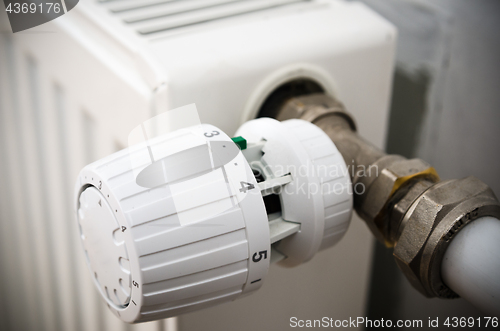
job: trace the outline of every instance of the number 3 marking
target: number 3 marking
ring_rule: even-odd
[[[207,132],[204,133],[204,136],[210,138],[220,134],[220,132],[218,131],[212,131],[211,133]]]

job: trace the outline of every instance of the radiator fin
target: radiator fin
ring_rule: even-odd
[[[108,8],[111,13],[115,15],[127,25],[140,34],[146,36],[180,29],[240,16],[261,13],[293,5],[313,2],[310,0],[148,0],[144,1],[138,0],[119,0],[115,1],[98,1]]]

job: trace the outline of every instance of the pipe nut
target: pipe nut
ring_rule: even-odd
[[[463,179],[441,182],[430,187],[411,205],[401,224],[403,228],[394,250],[394,255],[398,265],[413,286],[427,297],[454,298],[459,297],[441,281],[441,264],[444,253],[449,243],[460,229],[477,218],[487,216],[500,217],[500,204],[492,191],[486,184],[474,177],[468,177]]]
[[[389,155],[378,160],[374,165],[370,166],[370,170],[364,178],[359,178],[359,183],[365,184],[367,191],[355,201],[355,205],[356,209],[360,215],[367,223],[371,230],[378,239],[383,242],[390,248],[395,243],[391,240],[388,217],[388,207],[391,197],[399,190],[403,188],[416,178],[425,179],[433,183],[437,182],[439,178],[435,170],[427,163],[420,159],[414,159],[408,160],[398,156]]]

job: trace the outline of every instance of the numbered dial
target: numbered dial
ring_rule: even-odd
[[[249,164],[233,141],[216,127],[209,125],[183,129],[111,155],[84,168],[80,174],[77,184],[76,204],[82,241],[91,274],[100,292],[113,312],[126,322],[141,322],[173,316],[231,300],[260,287],[267,273],[270,259],[270,240],[268,220],[262,196]]]
[[[113,211],[104,197],[96,187],[89,187],[84,190],[80,196],[80,207],[78,211],[78,218],[81,236],[87,260],[96,285],[108,304],[118,309],[124,308],[129,304],[131,291],[130,276],[130,265],[127,252],[124,241],[123,233],[126,229],[125,225],[120,227]]]

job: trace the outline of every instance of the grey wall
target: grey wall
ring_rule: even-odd
[[[442,179],[463,177],[473,175],[488,183],[500,197],[500,0],[364,0],[367,4],[396,25],[399,31],[397,60],[391,110],[390,128],[387,144],[388,152],[401,154],[408,157],[420,157],[434,165]],[[411,287],[395,266],[390,252],[380,245],[376,246],[368,312],[369,316],[399,319],[458,316],[481,316],[480,312],[462,299],[450,300],[426,299]]]

